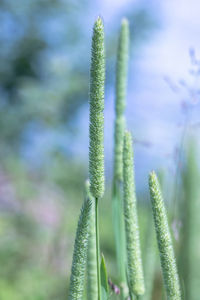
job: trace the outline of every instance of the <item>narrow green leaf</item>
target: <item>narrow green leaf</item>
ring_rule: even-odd
[[[106,266],[104,257],[102,254],[101,265],[101,284],[102,296],[102,300],[107,300],[109,295],[108,279]]]
[[[182,215],[182,219],[181,238],[180,255],[181,259],[180,264],[180,268],[182,272],[184,283],[185,295],[185,299],[194,300],[198,299],[200,294],[200,269],[199,265],[200,259],[200,240],[199,236],[200,228],[200,219],[199,215],[200,209],[200,173],[199,168],[198,157],[199,151],[196,140],[190,139],[188,142],[188,147],[186,150],[184,167],[182,176],[183,182],[183,201],[181,209]]]

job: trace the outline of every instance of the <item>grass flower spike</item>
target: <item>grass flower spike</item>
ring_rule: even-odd
[[[98,290],[98,300],[101,300],[101,285],[100,262],[99,230],[98,219],[98,200],[103,196],[104,190],[104,117],[103,113],[104,107],[104,94],[105,72],[105,61],[104,38],[104,28],[102,19],[98,17],[94,25],[93,31],[92,44],[91,71],[90,69],[90,119],[89,136],[90,140],[89,151],[89,168],[90,186],[90,190],[92,195],[95,199],[95,218],[96,240],[96,248],[97,268]]]
[[[165,208],[163,199],[161,193],[159,183],[155,172],[151,172],[149,178],[149,184],[154,220],[157,237],[158,246],[160,254],[161,263],[164,281],[167,294],[167,299],[172,300],[177,300],[181,299],[181,294],[178,275],[173,247]]]
[[[104,117],[103,113],[104,107],[104,93],[105,71],[105,62],[104,39],[104,28],[102,19],[99,16],[94,25],[93,31],[92,44],[91,71],[90,69],[90,122],[89,135],[90,139],[89,152],[89,163],[90,185],[90,189],[93,197],[98,198],[102,198],[104,191],[104,126]]]
[[[82,299],[83,295],[84,285],[85,269],[86,267],[87,253],[89,226],[89,222],[91,211],[91,200],[87,198],[84,202],[79,219],[76,235],[75,243],[74,247],[73,258],[71,273],[69,291],[69,299],[72,300],[78,300]]]
[[[115,111],[116,115],[115,124],[115,140],[114,173],[114,177],[116,180],[123,181],[123,139],[125,127],[124,111],[125,109],[127,82],[128,61],[129,39],[129,27],[128,22],[125,18],[122,21],[118,47],[117,61],[116,80],[116,94]]]
[[[132,138],[130,133],[126,131],[124,138],[123,163],[124,190],[124,210],[125,224],[126,240],[127,254],[128,276],[129,286],[131,295],[135,294],[136,296],[143,295],[145,290],[144,285],[144,280],[142,264],[141,255],[140,243],[139,238],[139,232],[137,212],[136,201],[135,185],[134,181],[133,164]]]

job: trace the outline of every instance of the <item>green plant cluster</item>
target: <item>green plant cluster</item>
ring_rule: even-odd
[[[150,224],[147,231],[146,252],[143,272],[143,263],[140,238],[134,172],[133,144],[131,133],[126,130],[124,113],[125,109],[127,82],[129,42],[129,28],[128,21],[124,19],[121,26],[118,49],[116,73],[116,88],[114,150],[113,193],[113,222],[115,235],[116,261],[118,272],[119,286],[115,285],[108,277],[105,261],[103,255],[100,262],[99,224],[98,210],[104,191],[104,116],[103,114],[104,101],[105,62],[104,37],[104,28],[102,19],[98,17],[94,25],[92,44],[92,53],[90,79],[90,136],[89,159],[89,181],[86,186],[87,202],[85,202],[81,214],[75,242],[69,298],[70,300],[87,299],[92,300],[120,299],[139,299],[148,300],[152,299],[154,279],[154,269],[156,253],[154,248],[153,235]],[[183,299],[184,290],[180,282],[173,243],[173,239],[159,182],[156,174],[153,170],[149,176],[149,189],[155,230],[166,296],[170,300],[178,300]],[[189,193],[194,191],[191,181],[186,181]],[[189,228],[195,231],[195,222],[190,222]],[[196,289],[193,281],[188,280],[187,284],[192,285],[192,290]],[[83,294],[85,285],[84,274],[87,282],[87,293]],[[190,203],[187,212],[194,215]],[[195,272],[195,266],[190,263],[191,271]],[[193,238],[192,234],[186,234],[187,238]],[[190,247],[189,251],[195,255],[195,251]],[[198,200],[195,193],[193,202]],[[192,296],[192,300],[198,299]],[[192,167],[189,172],[193,172]]]

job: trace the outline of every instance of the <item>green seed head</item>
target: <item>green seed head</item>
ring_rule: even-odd
[[[99,16],[94,25],[93,31],[92,44],[92,55],[91,59],[90,80],[90,122],[89,135],[90,139],[89,152],[89,164],[90,186],[90,190],[93,197],[98,198],[102,197],[104,192],[104,126],[104,117],[103,113],[104,107],[104,93],[105,71],[105,62],[104,39],[104,28],[102,20]]]
[[[88,197],[84,202],[79,219],[76,235],[74,247],[73,258],[70,281],[69,292],[69,299],[71,300],[75,300],[82,299],[83,295],[84,285],[85,270],[86,266],[87,254],[88,239],[89,231],[89,223],[91,211],[91,201]]]
[[[127,253],[128,275],[129,284],[131,291],[129,291],[137,296],[143,295],[145,290],[144,285],[144,280],[142,264],[140,244],[139,235],[139,229],[138,222],[136,201],[135,186],[133,168],[133,161],[132,138],[130,132],[126,132],[124,138],[123,163],[124,187],[124,211],[125,223],[126,241]]]
[[[116,87],[116,107],[115,105],[117,115],[120,115],[124,113],[127,87],[127,81],[128,63],[129,43],[129,25],[128,20],[124,19],[122,21],[120,34],[119,39],[118,47],[117,62],[117,66]]]
[[[165,208],[158,180],[155,172],[151,172],[149,178],[149,186],[151,199],[154,218],[155,227],[156,231],[158,246],[160,254],[161,263],[164,281],[167,294],[167,298],[171,300],[177,300],[181,299],[181,295],[179,281],[174,253],[171,236],[170,232]]]
[[[123,180],[123,139],[125,127],[125,119],[123,115],[122,116],[118,116],[115,121],[115,134],[114,136],[115,140],[114,159],[114,179],[122,182]]]
[[[116,96],[115,109],[116,113],[115,124],[115,150],[114,163],[114,176],[115,180],[123,181],[123,177],[123,138],[124,134],[125,126],[124,112],[126,99],[127,81],[128,60],[129,38],[129,27],[127,19],[123,19],[122,22],[119,39],[118,48],[117,60],[116,73]]]

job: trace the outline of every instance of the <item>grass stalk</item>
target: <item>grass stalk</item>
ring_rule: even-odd
[[[140,298],[143,300],[150,300],[152,299],[152,295],[154,283],[155,273],[156,253],[155,245],[154,240],[155,240],[154,236],[152,220],[152,217],[149,213],[147,217],[147,222],[145,235],[144,256],[144,269],[145,289],[145,294]]]
[[[98,300],[101,300],[101,282],[100,265],[100,253],[99,236],[99,224],[98,207],[98,198],[95,198],[95,220],[96,236],[96,255],[97,271],[97,275],[98,291]]]
[[[113,223],[115,240],[116,262],[117,262],[118,274],[120,282],[121,296],[123,300],[126,294],[126,268],[126,256],[125,235],[124,222],[123,213],[123,199],[122,186],[122,182],[121,182],[116,181],[113,190],[113,201],[112,205],[113,213]]]
[[[115,239],[116,257],[119,278],[121,290],[121,296],[122,300],[125,296],[126,282],[126,253],[124,229],[123,208],[123,195],[122,191],[123,173],[123,139],[125,127],[125,121],[124,114],[126,99],[127,80],[128,60],[129,36],[129,27],[127,19],[123,19],[121,25],[120,33],[119,38],[117,55],[116,74],[116,90],[115,113],[114,136],[114,159],[113,192],[113,205],[113,223]]]
[[[88,242],[87,261],[87,300],[97,300],[98,298],[98,289],[97,272],[97,268],[96,247],[96,233],[95,226],[96,228],[95,215],[95,199],[93,199],[89,190],[90,185],[88,180],[86,183],[86,198],[87,198],[91,199],[92,205],[91,209],[91,213],[89,225],[89,238]]]
[[[102,19],[98,17],[95,23],[93,28],[92,45],[91,66],[90,73],[90,116],[89,137],[90,141],[89,146],[89,169],[90,187],[90,191],[92,195],[95,200],[95,220],[96,242],[97,275],[98,285],[98,300],[101,300],[101,287],[100,264],[100,253],[99,236],[99,232],[98,209],[99,201],[102,197],[104,192],[104,116],[103,112],[104,108],[104,93],[105,71],[105,61],[104,38],[104,27]]]

